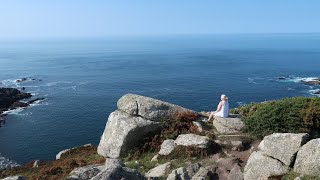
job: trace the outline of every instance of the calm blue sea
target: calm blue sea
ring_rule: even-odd
[[[24,87],[36,97],[47,98],[25,110],[9,112],[6,125],[0,128],[0,152],[2,156],[20,163],[24,163],[36,159],[53,159],[60,150],[89,143],[98,144],[106,123],[109,113],[115,110],[117,100],[123,95],[130,92],[148,96],[178,104],[199,111],[208,111],[214,109],[219,100],[220,94],[224,93],[229,96],[231,106],[236,107],[242,103],[256,102],[293,96],[312,96],[311,91],[320,88],[303,85],[297,81],[302,78],[315,77],[320,77],[320,34],[264,34],[259,35],[207,35],[136,37],[121,37],[93,39],[4,40],[0,41],[0,87]],[[42,80],[33,81],[17,84],[15,80],[23,77],[28,77]],[[289,77],[285,80],[277,80],[279,76]]]

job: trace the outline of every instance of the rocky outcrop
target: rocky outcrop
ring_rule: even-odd
[[[26,178],[22,176],[9,176],[11,177],[7,177],[3,179],[0,180],[26,180]]]
[[[148,97],[138,95],[134,94],[126,94],[120,98],[117,104],[119,110],[121,110],[131,115],[136,116],[140,116],[153,121],[159,121],[163,119],[168,119],[173,118],[175,117],[177,113],[186,112],[190,112],[197,113],[193,111],[180,106],[169,103],[159,100]]]
[[[201,166],[199,163],[195,163],[190,165],[186,168],[186,172],[187,171],[189,177],[193,177],[199,170]]]
[[[132,148],[136,146],[142,138],[158,131],[160,127],[160,119],[171,119],[176,117],[176,115],[186,112],[190,113],[194,113],[194,115],[198,115],[197,113],[191,110],[172,104],[162,101],[151,98],[133,94],[127,94],[120,98],[117,104],[118,110],[111,113],[109,117],[106,125],[105,130],[101,138],[98,148],[98,153],[106,157],[116,158],[128,152]]]
[[[298,134],[288,133],[274,133],[274,134],[267,136],[265,136],[263,140],[258,147],[264,155],[271,157],[280,161],[285,165],[288,166],[293,162],[294,158],[300,147],[304,144],[305,144],[308,139],[309,135],[305,133]]]
[[[32,95],[29,93],[24,93],[18,90],[19,89],[11,88],[0,88],[0,114],[4,111],[9,110],[7,109],[19,107],[19,101],[23,99],[30,98]]]
[[[300,148],[308,139],[309,135],[305,133],[296,134],[290,133],[275,133],[267,136],[263,139],[258,147],[258,151],[254,151],[250,156],[244,170],[244,179],[247,180],[265,179],[272,178],[280,177],[284,175],[289,172],[289,168],[294,162],[296,154]]]
[[[177,138],[174,142],[176,145],[181,146],[192,146],[200,148],[207,148],[209,147],[211,143],[210,139],[206,136],[202,136],[194,134],[182,134],[177,137]]]
[[[31,104],[38,101],[44,100],[46,98],[36,98],[34,99],[30,100],[29,99],[28,104]]]
[[[318,139],[314,139],[310,141],[301,147],[302,148],[298,151],[296,159],[294,166],[294,171],[298,173],[307,175],[316,176],[320,176],[320,138]]]
[[[138,143],[143,137],[149,133],[154,132],[161,126],[158,122],[151,121],[141,117],[137,116],[132,116],[124,112],[120,111],[116,111],[111,113],[109,117],[106,125],[105,130],[101,138],[98,148],[98,153],[106,157],[116,158],[126,153]]]
[[[72,171],[71,170],[70,176],[65,180],[86,180],[90,179],[94,177],[102,171],[105,167],[104,165],[88,165],[90,166],[81,167],[77,168]]]
[[[259,152],[253,152],[250,156],[246,165],[244,169],[244,180],[266,180],[273,177],[280,177],[285,174],[289,172],[289,168],[288,166],[284,166],[281,162],[275,159],[264,155],[262,152],[258,151]]]
[[[159,165],[160,166],[157,166],[154,168],[148,171],[145,175],[145,177],[149,178],[153,178],[162,177],[166,175],[170,169],[171,165],[170,161],[169,163],[168,161],[167,163]]]
[[[184,167],[179,167],[181,168],[178,168],[174,170],[168,175],[167,180],[189,180],[190,178],[188,174],[188,173]]]
[[[41,100],[44,98],[38,98],[34,100],[36,101],[31,100],[28,102],[21,102],[21,100],[29,98],[33,96],[29,93],[26,93],[22,92],[17,89],[13,88],[0,88],[0,127],[4,124],[5,124],[5,115],[3,112],[10,110],[12,110],[18,108],[23,108],[27,107],[34,102],[41,99]]]
[[[237,151],[243,151],[245,149],[245,145],[244,145],[243,141],[230,141],[230,142],[232,146],[232,150]]]
[[[168,140],[164,140],[162,144],[161,143],[161,148],[158,154],[166,156],[164,155],[168,155],[174,150],[175,146],[176,146],[174,142],[176,141],[169,139]]]
[[[301,80],[301,83],[308,85],[312,85],[316,86],[320,85],[320,78],[308,78]]]
[[[117,159],[113,159],[107,158],[105,164],[104,168],[102,171],[92,178],[89,180],[111,180],[115,179],[130,180],[143,180],[144,178],[138,171],[125,167],[124,166],[121,162],[121,161]]]
[[[244,178],[243,174],[239,165],[236,164],[231,170],[228,176],[227,175],[227,180],[243,180]]]
[[[213,122],[214,127],[217,129],[218,133],[225,134],[235,134],[239,133],[241,129],[242,129],[244,125],[239,116],[234,115],[230,115],[230,117],[226,118],[219,117],[215,117],[214,121]]]
[[[207,169],[208,168],[201,167],[200,168],[196,174],[190,179],[194,180],[205,179],[210,179],[210,177],[214,176],[213,172]]]

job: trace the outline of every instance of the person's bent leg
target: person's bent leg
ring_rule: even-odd
[[[211,112],[209,116],[208,120],[209,122],[214,115],[214,112]]]

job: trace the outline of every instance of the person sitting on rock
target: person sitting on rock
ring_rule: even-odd
[[[216,111],[211,112],[209,116],[208,121],[209,121],[215,116],[221,117],[225,118],[229,116],[229,108],[228,97],[226,95],[222,94],[221,97],[221,101],[220,101],[216,110]]]

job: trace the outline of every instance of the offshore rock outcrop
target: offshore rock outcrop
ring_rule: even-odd
[[[3,114],[3,112],[21,107],[26,107],[30,104],[24,102],[20,102],[20,100],[26,99],[31,97],[33,96],[29,93],[26,93],[22,92],[17,89],[13,88],[0,88],[0,128],[4,123],[5,125],[5,118],[6,114]]]
[[[32,97],[33,96],[29,93],[26,93],[22,92],[17,89],[13,88],[0,88],[0,113],[9,109],[20,107],[22,106],[25,107],[25,105],[18,102],[21,100]]]

